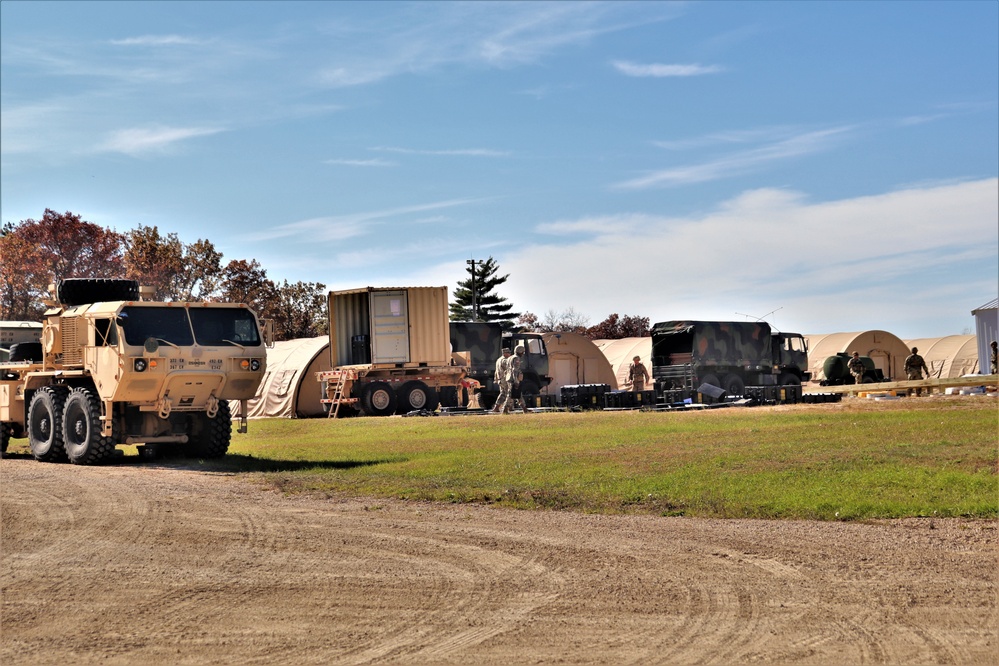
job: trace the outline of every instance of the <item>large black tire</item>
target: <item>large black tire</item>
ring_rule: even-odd
[[[397,411],[401,414],[419,410],[435,411],[439,403],[438,392],[421,381],[411,381],[403,384],[398,391],[398,402]]]
[[[88,388],[79,387],[73,389],[66,399],[63,416],[63,438],[66,455],[71,463],[81,465],[97,465],[113,456],[116,442],[114,435],[106,437],[102,435],[102,426],[100,418],[100,401],[96,394]]]
[[[61,280],[57,285],[57,297],[60,303],[68,307],[93,303],[117,301],[131,301],[139,299],[139,284],[136,280],[89,278],[73,278]]]
[[[520,384],[520,391],[521,397],[529,395],[536,395],[540,394],[540,387],[537,381],[532,378],[526,377]]]
[[[43,351],[41,342],[24,342],[11,345],[9,352],[9,362],[21,362],[25,361],[34,362],[39,362],[43,360]]]
[[[439,401],[441,406],[446,408],[449,407],[453,408],[458,406],[458,388],[449,386],[447,387],[441,387],[439,390]]]
[[[228,401],[223,400],[218,403],[218,410],[214,418],[209,418],[207,414],[199,414],[193,419],[188,443],[185,447],[185,452],[189,457],[193,457],[209,459],[222,457],[226,455],[232,437],[231,413]]]
[[[799,377],[791,373],[785,373],[780,376],[778,381],[780,386],[798,386],[802,384]]]
[[[734,373],[729,373],[723,381],[722,389],[723,387],[729,396],[741,396],[745,395],[745,382],[740,376]]]
[[[50,462],[64,460],[66,456],[63,437],[63,412],[68,391],[63,387],[52,386],[39,388],[31,398],[28,415],[28,433],[29,445],[33,456],[37,461]]]
[[[5,454],[8,447],[9,441],[11,438],[13,429],[11,424],[0,422],[0,457]]]
[[[718,379],[717,375],[709,373],[703,376],[701,380],[701,384],[708,384],[719,388],[723,388],[722,382]]]
[[[376,381],[363,386],[360,399],[361,410],[367,416],[388,416],[395,413],[398,402],[396,394],[391,385],[385,382]]]

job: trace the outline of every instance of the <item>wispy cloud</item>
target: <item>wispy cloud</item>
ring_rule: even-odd
[[[370,232],[367,224],[416,214],[479,203],[486,199],[452,199],[441,201],[344,215],[317,217],[277,226],[265,231],[247,235],[249,240],[258,241],[266,241],[299,236],[310,242],[343,240]]]
[[[153,152],[161,152],[172,148],[175,144],[192,138],[213,135],[226,130],[219,128],[193,127],[159,127],[133,128],[113,132],[105,142],[97,147],[97,152],[118,152],[130,155],[136,155]]]
[[[324,164],[348,166],[371,167],[393,167],[399,165],[395,162],[379,159],[328,159],[323,161]]]
[[[508,151],[504,151],[481,148],[457,149],[439,149],[435,150],[419,149],[412,149],[400,147],[393,147],[385,146],[383,147],[373,147],[369,150],[380,152],[386,152],[400,154],[432,156],[463,156],[486,157],[506,157],[512,154]]]
[[[612,65],[623,74],[633,77],[653,77],[657,78],[672,77],[687,77],[718,73],[724,71],[722,67],[715,65],[687,64],[643,64],[626,61],[613,61]]]
[[[150,46],[154,47],[163,46],[186,46],[205,43],[205,41],[193,38],[172,34],[170,35],[148,35],[115,40],[110,40],[110,44],[117,46],[132,46],[145,47]]]
[[[827,150],[851,131],[851,127],[846,126],[798,134],[761,147],[729,154],[710,161],[655,171],[641,177],[618,183],[614,187],[618,189],[644,189],[654,187],[665,187],[704,182],[730,177],[752,171],[773,162],[795,158]]]

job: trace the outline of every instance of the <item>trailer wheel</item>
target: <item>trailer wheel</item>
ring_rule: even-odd
[[[705,375],[701,379],[701,384],[708,384],[719,388],[723,388],[722,382],[718,378],[715,374],[710,373]]]
[[[115,436],[103,437],[100,416],[100,404],[97,396],[88,388],[78,387],[70,392],[65,404],[62,424],[64,446],[67,457],[72,464],[91,465],[102,463],[113,455],[115,446]]]
[[[745,393],[745,383],[741,377],[734,373],[729,373],[724,379],[722,388],[730,395],[734,395],[743,396]]]
[[[62,423],[67,391],[62,387],[45,386],[37,390],[31,399],[28,418],[28,433],[29,445],[33,456],[37,461],[52,462],[65,459],[65,453]]]
[[[429,387],[423,381],[411,381],[403,384],[398,393],[398,413],[404,413],[421,410],[432,411],[436,410],[439,403],[437,391]]]
[[[360,403],[363,413],[369,416],[388,416],[395,413],[397,404],[397,396],[391,386],[385,382],[376,381],[368,384],[363,388]]]
[[[449,407],[453,408],[458,406],[458,388],[454,387],[441,387],[439,391],[439,402],[442,407]]]
[[[228,401],[222,399],[218,404],[218,410],[214,418],[209,418],[207,414],[201,413],[194,418],[191,427],[190,438],[184,449],[186,454],[190,457],[205,458],[219,458],[226,455],[232,437],[231,413]]]
[[[784,386],[801,386],[801,381],[799,377],[791,373],[785,373],[779,376],[779,385]]]

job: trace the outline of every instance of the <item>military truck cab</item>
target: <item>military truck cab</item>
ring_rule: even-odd
[[[58,300],[49,303],[37,356],[25,362],[0,364],[0,417],[4,451],[11,437],[27,436],[33,457],[43,462],[65,459],[78,464],[97,464],[110,456],[118,444],[183,445],[187,454],[202,457],[218,457],[226,454],[232,433],[228,400],[239,400],[246,415],[245,401],[255,395],[266,366],[265,341],[256,315],[244,304],[155,302],[139,300],[139,286],[131,280],[64,280],[52,289]],[[246,416],[241,417],[239,432],[247,432]],[[124,300],[102,300],[105,295]]]
[[[778,384],[784,386],[804,383],[811,379],[811,374],[808,368],[808,346],[804,336],[798,333],[776,332],[772,333],[773,360],[775,369],[778,374]]]

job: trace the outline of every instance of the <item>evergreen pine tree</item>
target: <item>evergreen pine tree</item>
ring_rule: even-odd
[[[506,302],[506,299],[495,294],[494,290],[508,279],[509,275],[497,276],[498,265],[491,255],[487,260],[471,264],[466,268],[469,278],[459,281],[450,304],[450,317],[452,321],[475,321],[500,323],[506,331],[515,327],[514,321],[521,313],[511,312],[513,305]],[[475,306],[478,316],[473,311],[473,282],[474,280]]]

